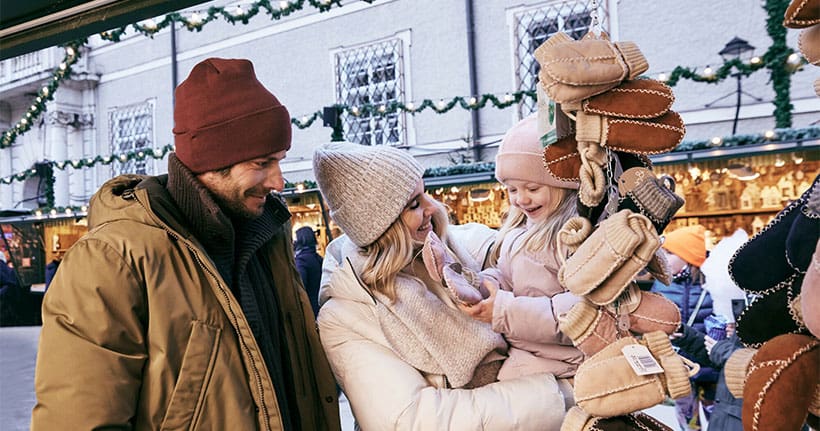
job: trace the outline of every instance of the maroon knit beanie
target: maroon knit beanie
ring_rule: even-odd
[[[195,65],[188,77],[175,90],[174,129],[176,153],[179,160],[195,174],[221,169],[251,159],[290,148],[292,132],[289,111],[257,79],[251,62],[243,59],[229,59],[209,58]]]

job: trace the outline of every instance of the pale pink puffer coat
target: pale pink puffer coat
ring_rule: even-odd
[[[526,251],[523,236],[527,228],[522,227],[511,230],[505,238],[497,266],[482,272],[498,281],[500,287],[494,303],[492,327],[497,332],[503,334],[510,344],[509,356],[498,375],[501,380],[537,373],[549,372],[560,378],[572,377],[585,356],[573,345],[571,339],[559,331],[558,316],[566,312],[581,299],[561,286],[557,278],[558,265],[550,248],[536,254]]]

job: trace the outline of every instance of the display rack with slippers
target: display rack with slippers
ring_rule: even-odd
[[[541,67],[538,86],[538,116],[544,144],[544,166],[553,177],[579,180],[578,216],[567,221],[558,236],[559,256],[563,258],[557,277],[564,287],[583,299],[559,318],[559,327],[587,357],[575,374],[574,393],[577,404],[569,411],[561,431],[596,429],[670,429],[639,411],[661,403],[667,398],[677,398],[690,394],[689,378],[697,372],[698,366],[674,352],[668,336],[677,330],[682,320],[677,306],[666,297],[638,289],[634,278],[645,269],[661,280],[670,280],[665,258],[660,250],[660,234],[684,202],[674,191],[674,181],[671,177],[657,178],[648,156],[671,151],[682,141],[686,129],[680,115],[670,109],[675,99],[671,88],[658,81],[640,77],[649,65],[634,42],[611,42],[607,34],[592,32],[577,41],[562,33],[551,36],[534,53]]]

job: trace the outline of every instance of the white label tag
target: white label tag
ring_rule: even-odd
[[[556,106],[554,101],[550,99],[540,83],[536,85],[537,120],[539,137],[540,135],[542,148],[557,142]]]
[[[628,362],[637,375],[647,375],[663,373],[664,371],[645,346],[638,344],[631,344],[623,347],[622,351]]]

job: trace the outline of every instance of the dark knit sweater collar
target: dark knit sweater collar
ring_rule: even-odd
[[[166,187],[187,222],[191,233],[203,246],[225,280],[233,286],[236,275],[235,270],[244,269],[250,256],[254,253],[266,242],[272,238],[276,230],[290,218],[290,214],[285,205],[277,198],[269,196],[266,202],[264,214],[259,218],[252,220],[232,220],[215,201],[211,193],[175,155],[170,154],[168,164],[168,181]]]

